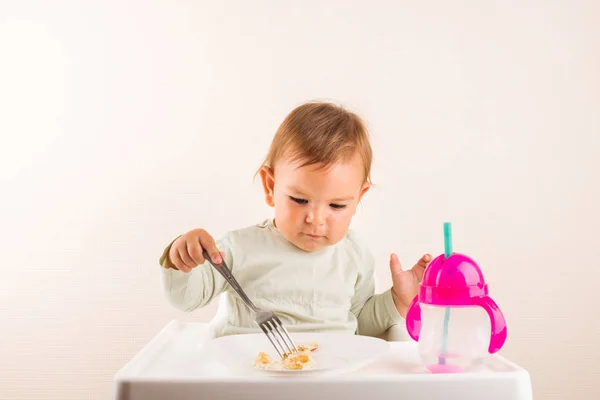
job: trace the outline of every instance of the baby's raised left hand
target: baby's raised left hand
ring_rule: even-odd
[[[426,254],[409,270],[404,271],[396,254],[391,254],[390,261],[390,268],[393,282],[392,293],[393,300],[398,312],[405,317],[410,304],[419,291],[419,286],[426,268],[433,258],[430,254]]]

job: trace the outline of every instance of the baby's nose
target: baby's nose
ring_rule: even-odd
[[[318,211],[320,210],[314,210],[316,211],[309,212],[306,219],[306,222],[310,224],[317,225],[322,225],[325,223],[326,219],[325,213]]]

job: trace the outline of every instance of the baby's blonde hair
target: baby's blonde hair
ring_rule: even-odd
[[[372,160],[372,150],[370,144],[368,131],[362,119],[354,113],[347,110],[340,106],[327,102],[308,102],[297,107],[288,114],[276,132],[267,155],[264,160],[263,165],[273,169],[278,161],[285,157],[289,157],[293,161],[299,162],[301,167],[314,164],[326,167],[340,161],[347,161],[358,153],[362,160],[364,168],[364,182],[370,182],[370,175]]]

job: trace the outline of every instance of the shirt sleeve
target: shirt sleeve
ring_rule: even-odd
[[[161,267],[163,289],[168,300],[172,306],[183,311],[189,312],[209,304],[212,300],[218,296],[225,290],[226,282],[222,276],[216,271],[208,261],[198,266],[188,273],[182,272],[174,268],[168,256],[173,241],[167,246],[159,260]],[[234,269],[234,263],[230,236],[227,235],[216,242],[217,247],[220,251],[225,253],[224,259],[230,269]]]
[[[403,322],[404,318],[400,315],[396,308],[392,297],[391,288],[381,293],[375,294],[375,275],[374,258],[372,254],[365,244],[359,242],[355,242],[355,246],[357,254],[358,272],[354,295],[351,301],[351,312],[357,317],[358,325],[356,334],[370,336],[380,336],[392,326]]]

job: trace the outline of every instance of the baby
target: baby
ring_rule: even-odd
[[[223,278],[201,255],[204,248],[217,265],[224,258],[237,280],[257,307],[275,312],[290,332],[310,332],[339,331],[378,337],[392,326],[402,322],[410,303],[417,293],[419,283],[432,256],[426,254],[409,270],[404,271],[396,255],[391,254],[390,263],[393,286],[381,294],[374,294],[374,258],[366,245],[349,226],[361,199],[369,189],[372,152],[367,131],[363,122],[357,115],[331,103],[311,102],[295,108],[285,119],[277,130],[263,164],[259,171],[266,203],[274,209],[274,217],[259,224],[228,232],[216,242],[204,229],[194,229],[175,239],[164,251],[160,261],[165,291],[170,302],[179,309],[189,311],[205,306],[220,294],[226,293],[219,315],[213,321],[217,336],[261,332],[250,311]]]

